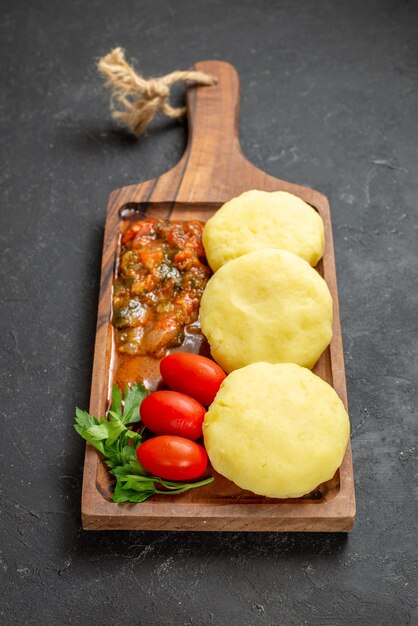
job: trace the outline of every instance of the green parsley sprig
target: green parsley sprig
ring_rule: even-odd
[[[138,461],[136,451],[142,442],[141,434],[130,429],[129,425],[140,422],[139,408],[143,400],[149,393],[140,382],[131,387],[127,386],[123,399],[121,389],[115,384],[112,389],[112,403],[109,409],[108,418],[93,416],[77,407],[74,427],[77,433],[105,457],[105,462],[110,472],[116,479],[112,500],[117,503],[130,502],[140,503],[155,494],[166,495],[180,494],[191,489],[206,485],[213,481],[213,477],[198,482],[188,483],[169,481],[149,474]]]

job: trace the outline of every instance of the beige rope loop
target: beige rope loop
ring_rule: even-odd
[[[158,111],[171,118],[177,118],[185,114],[186,107],[172,107],[168,101],[171,86],[179,82],[192,81],[196,84],[210,86],[217,83],[217,77],[198,71],[176,71],[159,78],[143,79],[125,59],[124,52],[121,48],[115,48],[108,54],[100,59],[97,65],[98,70],[106,79],[105,85],[111,89],[112,99],[117,101],[122,106],[122,110],[113,111],[112,117],[125,123],[134,134],[138,135],[144,132]]]

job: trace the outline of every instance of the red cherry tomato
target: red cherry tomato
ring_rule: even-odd
[[[139,446],[136,452],[138,460],[147,471],[156,476],[169,480],[179,481],[196,479],[202,475],[207,467],[208,459],[206,451],[203,447],[191,440],[176,436],[167,435],[165,436],[157,436],[146,441]]]
[[[202,356],[190,353],[179,353],[181,352],[168,355],[161,360],[160,367],[160,372],[165,383],[172,389],[190,395],[203,405],[208,406],[211,404],[218,390],[226,375],[220,367],[214,361]]]
[[[140,408],[140,414],[143,424],[153,432],[158,435],[177,435],[188,439],[195,440],[202,436],[202,424],[206,410],[201,404],[191,397],[175,391],[170,391],[162,390],[149,394],[142,402]]]

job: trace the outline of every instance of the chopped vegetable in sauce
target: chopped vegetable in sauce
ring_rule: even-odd
[[[169,222],[161,219],[151,218],[134,223],[124,232],[121,242],[121,252],[117,275],[114,283],[113,300],[113,315],[112,322],[116,329],[116,343],[120,352],[140,356],[151,355],[159,358],[165,355],[167,349],[180,345],[184,338],[184,326],[197,321],[201,296],[211,273],[207,264],[201,238],[203,223],[197,220]]]

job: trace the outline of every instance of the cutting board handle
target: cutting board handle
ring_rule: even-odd
[[[187,160],[187,168],[194,172],[202,173],[209,168],[212,169],[215,163],[217,171],[233,161],[240,161],[244,158],[241,152],[238,133],[239,111],[239,80],[237,72],[232,65],[226,62],[214,60],[198,62],[192,69],[202,71],[216,76],[218,80],[217,84],[213,86],[190,86],[187,91],[187,102],[189,133],[188,144],[182,160]]]
[[[114,191],[114,199],[124,207],[129,203],[147,202],[160,203],[169,202],[173,208],[175,202],[183,204],[197,203],[201,205],[216,204],[220,206],[228,200],[250,189],[260,189],[268,191],[284,190],[295,194],[318,208],[323,201],[318,192],[276,178],[262,171],[250,162],[243,154],[240,147],[238,130],[240,97],[239,90],[239,79],[236,71],[232,65],[223,61],[200,61],[191,68],[217,76],[218,82],[215,86],[189,86],[186,92],[189,131],[186,149],[181,159],[174,167],[157,178]]]

